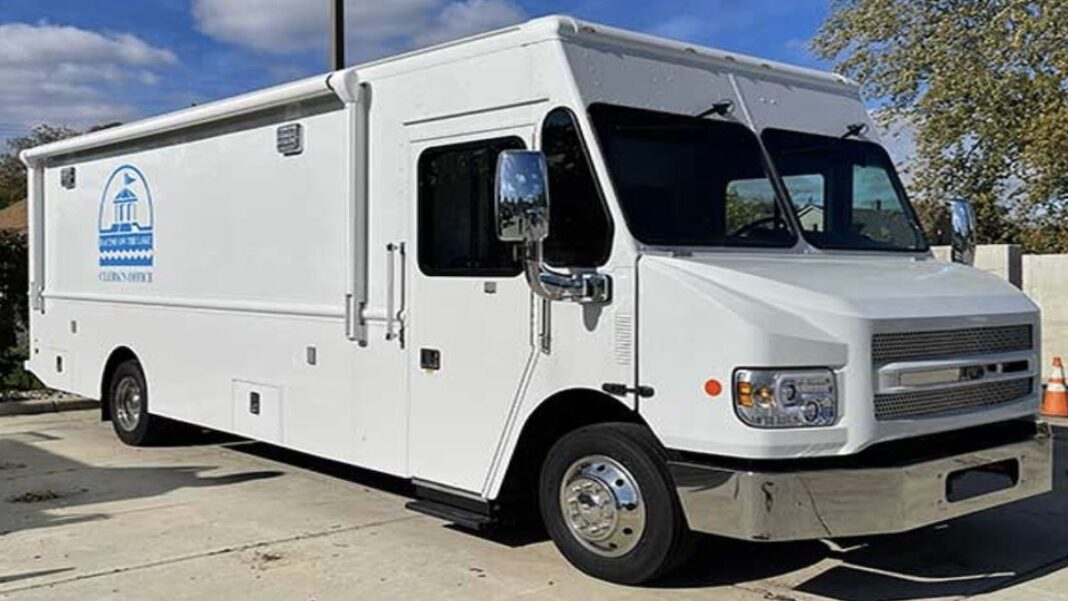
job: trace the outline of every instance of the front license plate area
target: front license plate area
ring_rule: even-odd
[[[946,480],[946,497],[949,502],[960,502],[1014,487],[1019,481],[1020,466],[1018,460],[1014,458],[976,467],[960,470],[950,473]]]

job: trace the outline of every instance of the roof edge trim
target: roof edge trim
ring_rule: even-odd
[[[68,154],[101,146],[128,142],[146,136],[169,132],[265,109],[335,93],[328,84],[327,76],[322,75],[205,104],[107,129],[78,136],[29,149],[20,153],[20,160],[29,167],[51,157]]]

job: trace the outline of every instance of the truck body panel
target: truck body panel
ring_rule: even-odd
[[[878,144],[856,85],[841,77],[551,16],[511,28],[33,149],[22,155],[30,171],[31,370],[48,386],[102,399],[110,360],[120,349],[142,364],[155,413],[411,479],[418,484],[485,504],[499,498],[532,415],[562,396],[608,402],[648,429],[674,458],[692,454],[754,461],[849,456],[886,442],[1034,416],[1038,392],[1038,313],[1033,303],[1009,285],[974,269],[936,262],[925,248],[903,252],[819,249],[803,236],[779,248],[670,245],[643,242],[629,222],[592,107],[610,106],[693,118],[720,103],[713,120],[757,135],[774,129],[838,139],[855,127],[865,144]],[[608,303],[552,302],[533,293],[511,249],[493,250],[492,163],[500,149],[545,149],[547,122],[556,110],[567,115],[609,227],[600,264],[555,266],[570,273],[602,273],[612,281]],[[733,382],[739,368],[831,369],[837,386],[838,416],[828,427],[762,429],[737,418]],[[899,335],[1024,328],[1027,344],[996,353],[981,345],[938,359],[880,358],[874,346]],[[961,395],[980,385],[1006,386],[1027,384],[996,403],[950,405],[951,411],[899,415],[932,394]],[[992,366],[989,380],[910,385],[936,372]],[[446,212],[456,198],[470,199],[471,211]]]

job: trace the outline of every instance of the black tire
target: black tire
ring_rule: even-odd
[[[664,449],[645,426],[626,423],[607,423],[580,428],[562,437],[550,450],[542,467],[539,486],[540,509],[546,528],[560,551],[575,567],[592,576],[616,583],[634,585],[664,577],[684,561],[692,539],[666,465]],[[570,517],[565,517],[564,504],[568,505]],[[586,509],[594,519],[587,521]],[[590,540],[604,535],[604,540]],[[627,502],[636,497],[639,503]],[[605,511],[612,516],[604,519]]]
[[[118,437],[126,444],[132,446],[150,446],[163,442],[166,436],[166,424],[164,419],[150,414],[148,402],[148,387],[141,365],[136,359],[128,359],[120,364],[113,370],[107,386],[108,395],[106,400],[110,414],[113,427]],[[131,399],[130,395],[136,395],[137,401]]]

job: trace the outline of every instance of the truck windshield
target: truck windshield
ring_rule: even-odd
[[[792,246],[796,238],[783,215],[769,179],[758,139],[747,127],[735,123],[594,103],[589,111],[607,164],[608,171],[628,225],[635,237],[645,244],[680,246]]]
[[[922,251],[927,250],[927,243],[887,153],[881,146],[868,142],[767,128],[761,136],[790,196],[806,240],[820,248],[858,250]],[[766,185],[761,182],[746,185]]]

